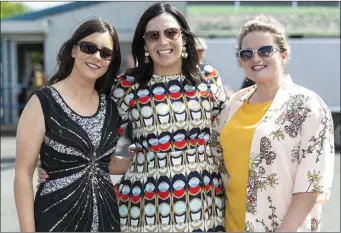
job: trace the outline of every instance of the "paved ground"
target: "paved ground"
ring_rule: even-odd
[[[20,232],[16,211],[13,192],[14,167],[15,155],[15,137],[1,137],[1,232]],[[329,232],[340,232],[340,153],[338,152],[335,158],[334,185],[331,196],[330,202],[323,207],[323,214],[322,231]],[[118,153],[123,156],[127,150],[128,141],[124,139],[119,141]],[[112,179],[115,183],[120,177],[118,176],[112,176]]]

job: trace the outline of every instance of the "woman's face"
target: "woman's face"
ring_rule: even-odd
[[[182,64],[182,58],[181,54],[185,41],[180,30],[181,28],[177,21],[172,15],[167,13],[164,13],[150,20],[146,26],[144,39],[145,41],[145,51],[148,51],[151,58],[154,64],[154,73],[161,75],[165,75],[169,74],[180,73]]]
[[[266,49],[260,49],[259,51],[266,55],[262,57],[256,52],[253,53],[250,51],[244,54],[249,54],[249,60],[243,60],[242,57],[239,57],[239,63],[244,70],[245,76],[254,81],[258,84],[273,81],[279,78],[284,69],[284,65],[287,60],[287,52],[280,52],[276,43],[273,35],[269,32],[257,32],[249,32],[243,39],[241,45],[241,50],[250,49],[254,51],[262,47],[266,46],[271,45],[273,50],[269,49],[269,47]],[[268,51],[273,51],[267,54],[266,52]]]
[[[103,33],[94,33],[80,40],[78,45],[72,49],[72,56],[75,60],[74,63],[74,67],[81,76],[87,79],[95,81],[106,73],[113,57],[109,56],[113,54],[113,43],[112,38],[109,32],[105,32]],[[94,47],[103,51],[101,57],[100,51],[96,50]],[[91,50],[93,54],[90,54]]]

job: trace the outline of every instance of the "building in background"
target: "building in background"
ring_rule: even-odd
[[[239,89],[244,76],[242,71],[239,67],[235,55],[235,35],[233,31],[237,29],[244,23],[249,11],[258,8],[262,13],[271,12],[285,25],[290,36],[289,43],[294,54],[288,65],[287,70],[298,83],[314,91],[320,95],[332,110],[335,128],[335,142],[340,148],[340,71],[339,67],[340,61],[340,28],[340,2],[294,1],[285,2],[277,1],[269,1],[197,2],[189,2],[172,2],[187,18],[192,31],[198,36],[204,37],[210,51],[206,56],[206,61],[216,67],[222,78],[223,84],[235,90]],[[133,34],[139,18],[146,9],[156,2],[73,2],[63,5],[4,19],[1,23],[1,60],[0,64],[1,80],[1,126],[12,125],[16,126],[20,112],[26,101],[19,98],[20,94],[30,81],[32,71],[35,63],[43,62],[45,74],[50,77],[56,72],[56,57],[61,44],[69,37],[81,22],[92,17],[99,16],[111,22],[118,32],[120,40],[123,59],[129,56]],[[310,6],[309,11],[305,10],[304,16],[299,10]],[[123,61],[121,68],[122,72],[127,64]],[[327,13],[322,11],[327,9]],[[329,9],[333,9],[331,14]]]
[[[89,1],[85,2],[75,2],[8,18],[2,19],[1,26],[1,125],[16,125],[19,117],[19,111],[26,102],[18,98],[23,88],[27,88],[34,66],[42,61],[44,64],[44,72],[50,78],[56,71],[56,60],[58,51],[63,42],[68,39],[80,23],[93,17],[100,17],[110,22],[117,30],[120,39],[122,58],[125,58],[131,50],[131,44],[137,23],[140,17],[147,8],[157,2],[102,2]],[[186,2],[172,2],[182,13],[185,13]]]

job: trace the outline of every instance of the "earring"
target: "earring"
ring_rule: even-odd
[[[144,60],[147,65],[149,63],[149,59],[148,55],[149,57],[149,52],[147,51],[145,52],[145,56]]]
[[[184,44],[182,51],[182,56],[183,58],[187,58],[188,57],[188,53],[186,52],[186,48]]]
[[[249,80],[246,76],[245,78],[245,82],[249,82]]]

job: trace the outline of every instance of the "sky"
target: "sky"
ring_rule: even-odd
[[[68,3],[70,2],[28,2],[24,1],[26,2],[21,2],[28,6],[33,10],[36,11],[36,10],[40,10],[56,6],[61,5]]]

